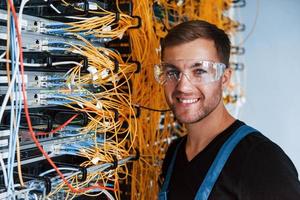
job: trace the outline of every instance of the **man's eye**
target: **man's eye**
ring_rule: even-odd
[[[194,69],[193,72],[195,76],[200,76],[205,74],[208,73],[207,71],[201,68],[197,68],[199,69]]]
[[[181,73],[177,70],[167,70],[166,73],[167,76],[170,77],[175,77],[179,76],[179,73]]]

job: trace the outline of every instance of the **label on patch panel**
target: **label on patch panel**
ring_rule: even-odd
[[[6,129],[7,130],[1,130],[0,133],[0,149],[7,148],[9,145],[9,140],[10,130]]]
[[[0,142],[0,148],[4,147],[8,147],[8,142],[9,142],[8,138],[6,139],[1,139]]]
[[[0,138],[5,136],[9,136],[10,134],[10,130],[0,130]]]
[[[8,80],[7,76],[0,76],[0,83],[8,83]],[[16,83],[22,83],[22,76],[21,75],[17,75],[16,78]],[[25,85],[28,81],[28,75],[24,74],[24,79]]]
[[[0,152],[1,155],[3,159],[9,158],[8,157],[8,152]]]

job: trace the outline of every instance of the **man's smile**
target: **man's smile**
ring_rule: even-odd
[[[190,104],[192,104],[197,102],[201,99],[197,98],[176,98],[179,103]]]

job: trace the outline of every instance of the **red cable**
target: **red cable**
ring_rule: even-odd
[[[44,132],[39,132],[34,135],[37,136],[41,136],[46,135],[53,134],[62,129],[74,120],[78,115],[79,114],[76,114],[73,116],[61,125],[56,128],[57,129],[52,130],[48,133]]]
[[[87,191],[90,190],[98,188],[102,189],[106,189],[106,187],[100,186],[101,185],[88,187],[89,188],[76,189],[66,180],[62,172],[60,171],[52,160],[42,147],[38,140],[37,139],[33,130],[32,125],[29,114],[27,100],[26,92],[25,88],[24,73],[23,54],[22,45],[22,41],[20,32],[18,27],[19,27],[16,11],[13,3],[12,0],[8,0],[13,16],[17,33],[17,39],[19,44],[20,58],[21,77],[22,81],[22,92],[24,100],[24,108],[26,119],[27,121],[30,134],[34,142],[38,148],[42,153],[49,163],[55,170],[57,172],[64,182],[73,193],[82,193]]]

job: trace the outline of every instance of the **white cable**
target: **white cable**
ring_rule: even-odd
[[[53,4],[50,4],[50,6],[56,13],[61,14],[61,13],[58,9],[53,6]]]
[[[102,189],[104,190],[102,190],[105,195],[110,199],[108,200],[115,200],[113,196],[106,190]]]
[[[17,110],[20,101],[22,101],[22,98],[19,98],[20,94],[20,85],[20,79],[19,82],[19,91],[17,91],[15,87],[16,87],[17,81],[12,82],[9,84],[13,85],[12,91],[14,95],[13,96],[11,105],[10,120],[11,120],[10,125],[10,131],[11,131],[9,143],[9,155],[7,164],[8,178],[8,195],[15,199],[15,188],[13,172],[14,170],[14,165],[16,146],[16,142],[18,138],[19,118],[20,117],[18,113],[21,110]],[[17,60],[19,59],[19,49],[17,45],[18,43],[13,39],[12,40],[12,44],[16,45],[11,50],[15,52],[11,54],[13,55],[15,54],[16,61],[12,67],[13,74],[16,70],[17,73],[16,76],[16,80],[19,76],[19,64]],[[15,38],[16,34],[14,30],[11,38],[14,38]],[[16,122],[16,128],[14,125],[14,119]]]
[[[5,51],[0,55],[0,59],[3,59],[6,54],[6,51]]]
[[[109,200],[115,200],[115,199],[107,190],[98,188],[99,189],[95,189],[88,192],[95,192],[100,191],[101,193],[99,194],[103,194],[102,193],[106,195]]]
[[[14,84],[9,84],[6,95],[5,96],[3,102],[1,106],[0,113],[0,122],[1,122],[3,115],[5,109],[9,98],[12,91],[13,85]],[[13,74],[12,75],[11,82],[15,82],[16,78],[17,70],[14,70]],[[18,60],[19,58],[19,54],[17,54],[17,58]],[[17,65],[19,63],[17,59]]]
[[[71,16],[67,16],[65,18],[73,19],[84,20],[89,19],[91,18],[79,17]]]
[[[78,66],[83,67],[83,65],[77,62],[73,61],[65,61],[61,62],[56,62],[52,63],[52,66],[62,65],[71,64],[80,65]]]
[[[11,121],[10,128],[11,130],[9,148],[9,158],[7,162],[7,164],[8,168],[6,172],[5,165],[4,167],[2,171],[3,171],[4,180],[7,187],[7,194],[9,199],[15,199],[15,191],[14,189],[15,187],[13,179],[13,166],[15,150],[16,140],[18,136],[18,130],[19,124],[17,124],[17,127],[14,127],[12,121]],[[18,44],[18,40],[15,40],[16,36],[16,32],[14,26],[16,22],[12,24],[13,31],[12,29],[11,34],[11,36],[12,44],[14,48],[11,49],[15,55],[14,63],[15,69],[13,70],[12,77],[11,81],[8,87],[8,89],[3,101],[0,111],[0,122],[1,122],[3,115],[5,109],[10,95],[14,89],[16,81],[16,77],[19,72],[19,60],[20,56],[19,49],[22,44]],[[20,26],[15,28],[17,28],[21,33],[22,27],[22,15],[25,4],[30,0],[23,0],[21,3],[19,13],[19,20]],[[14,112],[13,113],[14,110],[11,111],[12,115],[11,120],[13,120],[18,113],[18,111]],[[15,95],[16,104],[18,104],[17,100],[21,101],[22,99],[23,98],[19,98],[19,95]],[[1,157],[0,161],[2,166],[4,162],[2,158],[2,154]],[[14,104],[12,101],[11,109],[14,109]],[[1,55],[1,59],[5,56],[5,52]],[[4,59],[6,63],[6,61],[8,60]]]
[[[58,9],[53,6],[53,4],[50,4],[50,6],[56,13],[61,14],[61,13]],[[48,0],[43,0],[46,2],[48,2]]]
[[[78,171],[78,169],[69,167],[62,167],[58,168],[60,171],[64,170],[71,171]],[[51,169],[49,170],[48,170],[44,172],[39,174],[39,176],[45,176],[45,175],[55,171],[55,169]]]
[[[19,22],[19,27],[18,27],[21,34],[22,26],[22,17],[24,8],[27,2],[28,4],[29,0],[23,0],[21,3],[19,11],[19,20],[18,18]]]
[[[53,61],[52,66],[65,65],[70,65],[72,64],[77,65],[81,67],[82,67],[84,66],[80,63],[73,61],[63,61],[61,62],[54,62]],[[23,63],[24,66],[37,67],[45,67],[48,65],[45,63]],[[0,59],[0,62],[6,62],[11,63],[11,60],[4,59]]]
[[[0,154],[0,161],[2,169],[2,174],[3,174],[5,186],[7,187],[8,183],[7,171],[6,170],[4,161],[1,152]]]

